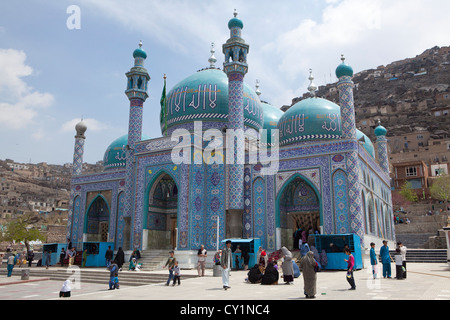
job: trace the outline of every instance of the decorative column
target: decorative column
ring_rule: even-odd
[[[359,182],[358,151],[358,147],[356,131],[355,113],[353,93],[354,84],[352,80],[353,75],[353,71],[352,67],[346,64],[343,54],[341,58],[342,62],[336,69],[336,75],[339,80],[337,87],[339,91],[339,97],[341,109],[342,131],[342,139],[354,140],[354,146],[347,154],[348,193],[349,197],[349,208],[350,230],[361,238],[361,244],[363,243],[364,233],[364,229],[361,202],[361,186]]]
[[[139,48],[134,51],[133,56],[135,60],[135,64],[126,75],[128,82],[127,89],[125,93],[130,101],[130,107],[128,133],[128,144],[126,147],[126,167],[125,190],[125,217],[131,217],[134,222],[133,224],[134,228],[130,241],[133,247],[123,249],[141,248],[141,226],[138,222],[142,222],[142,218],[134,216],[134,201],[136,174],[136,167],[134,151],[135,143],[141,140],[142,136],[142,125],[143,107],[144,103],[148,97],[147,88],[150,77],[147,71],[144,67],[144,63],[147,56],[146,52],[142,48],[142,42],[139,43]]]
[[[249,47],[241,37],[243,26],[243,22],[237,18],[237,13],[235,9],[234,16],[229,22],[228,25],[230,32],[230,37],[223,46],[223,52],[225,56],[224,71],[228,77],[228,129],[234,131],[237,138],[231,143],[227,141],[228,152],[232,152],[233,162],[228,164],[229,194],[227,226],[231,236],[242,237],[243,212],[244,206],[243,200],[244,176],[244,163],[239,163],[238,155],[243,153],[244,143],[244,98],[243,94],[244,88],[243,83],[245,74],[248,72],[247,57]]]
[[[389,161],[388,154],[387,141],[386,137],[387,131],[382,125],[381,127],[381,122],[382,121],[378,120],[378,126],[376,127],[374,132],[377,138],[376,137],[376,142],[378,154],[378,161],[380,166],[388,177],[389,177]]]
[[[74,176],[81,175],[82,171],[83,160],[84,150],[84,145],[86,137],[85,137],[84,133],[86,132],[87,128],[87,127],[83,120],[81,120],[75,127],[76,131],[74,152],[73,159],[73,166],[72,175]]]

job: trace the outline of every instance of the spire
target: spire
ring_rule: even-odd
[[[308,88],[307,88],[311,95],[311,97],[315,97],[316,96],[315,93],[316,89],[317,91],[317,86],[313,83],[314,77],[312,74],[312,69],[308,70],[310,71],[310,75],[308,79],[310,80],[310,84],[309,84]]]
[[[237,14],[237,9],[234,9],[234,13],[233,14],[235,18],[237,17],[238,13]]]
[[[260,89],[259,91],[260,84],[258,79],[257,78],[255,85],[256,89],[256,93],[258,96],[259,98],[261,94],[261,93]]]
[[[217,61],[217,60],[214,54],[215,54],[214,43],[214,41],[211,45],[211,49],[210,51],[211,55],[209,59],[208,60],[209,64],[210,62],[210,69],[215,68],[215,64]]]

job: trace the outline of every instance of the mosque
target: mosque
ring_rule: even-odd
[[[113,141],[105,151],[103,173],[83,174],[82,169],[86,127],[83,121],[76,125],[76,130],[67,236],[74,244],[92,241],[113,243],[116,250],[121,247],[125,250],[175,249],[178,257],[188,260],[194,256],[202,243],[210,252],[216,250],[218,242],[227,238],[259,238],[263,247],[270,252],[285,246],[292,248],[292,234],[298,227],[316,230],[322,234],[355,234],[359,236],[362,248],[369,248],[369,242],[381,243],[382,239],[395,240],[387,148],[386,129],[380,125],[375,130],[376,139],[375,144],[355,126],[355,109],[353,95],[352,69],[343,58],[336,70],[339,105],[316,96],[311,74],[310,97],[295,104],[285,112],[260,100],[260,92],[244,82],[248,67],[249,46],[242,37],[243,24],[236,14],[229,22],[230,37],[223,46],[224,61],[222,69],[216,68],[215,50],[212,46],[208,67],[182,80],[169,91],[161,108],[161,137],[153,138],[142,134],[143,109],[150,77],[144,66],[147,55],[141,45],[133,53],[134,65],[127,74],[126,94],[130,102],[128,134]],[[195,122],[202,122],[202,130],[217,129],[223,132],[229,129],[242,129],[243,135],[237,138],[245,140],[245,163],[221,164],[204,159],[190,164],[176,164],[172,161],[171,152],[178,142],[170,138],[177,128],[194,132]],[[260,146],[264,141],[270,146],[278,140],[278,171],[268,174],[263,173],[264,163],[249,163],[250,145]],[[199,156],[211,141],[203,141],[199,147],[192,146],[192,158]],[[260,129],[279,129],[278,139],[270,134],[266,138]],[[237,148],[223,150],[222,159],[227,152],[242,152]]]

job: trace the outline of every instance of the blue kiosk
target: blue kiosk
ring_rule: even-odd
[[[50,254],[50,265],[55,265],[59,262],[61,250],[62,248],[67,249],[67,243],[48,243],[43,245],[42,253],[43,252],[42,260],[43,266],[45,263],[45,256],[46,254]]]
[[[257,262],[256,259],[258,250],[261,244],[261,240],[258,238],[250,238],[246,239],[240,238],[231,238],[222,240],[222,245],[223,243],[222,249],[225,245],[226,241],[231,240],[232,259],[233,263],[232,265],[232,269],[243,269],[243,260],[241,256],[242,251],[246,251],[249,255],[249,260],[248,265],[251,269]],[[236,251],[239,245],[238,253]]]
[[[87,249],[86,267],[106,267],[106,262],[105,255],[110,245],[112,250],[114,250],[114,243],[110,242],[83,242],[83,252]]]
[[[348,256],[344,252],[345,245],[348,245],[352,255],[354,256],[355,262],[354,269],[363,269],[362,256],[360,242],[360,237],[355,234],[345,234],[323,235],[315,234],[317,235],[309,235],[314,238],[314,243],[309,244],[314,245],[320,254],[324,248],[325,252],[326,252],[328,263],[323,269],[330,270],[347,270],[347,263],[344,259],[348,260]]]

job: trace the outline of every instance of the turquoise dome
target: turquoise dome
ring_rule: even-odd
[[[344,62],[338,66],[336,70],[336,74],[337,78],[339,78],[343,76],[346,76],[353,77],[353,68]]]
[[[147,54],[146,53],[142,48],[140,48],[136,49],[133,53],[133,57],[135,58],[139,57],[145,59],[147,58]]]
[[[340,107],[334,103],[325,99],[319,98],[309,98],[300,101],[286,111],[277,124],[280,131],[280,145],[285,145],[302,141],[340,139],[342,132]]]
[[[271,131],[269,130],[276,129],[277,129],[277,126],[280,119],[283,115],[285,113],[280,109],[273,106],[267,103],[263,102],[261,102],[261,106],[264,114],[264,118],[263,129],[264,129],[268,130],[267,135],[267,143],[271,144]]]
[[[166,121],[168,130],[173,127],[181,127],[190,125],[196,121],[209,122],[218,122],[217,129],[222,130],[224,122],[228,123],[228,77],[222,70],[216,69],[204,69],[192,75],[178,83],[171,89],[167,95],[167,106],[166,119],[160,116],[161,130],[164,136]],[[244,122],[246,126],[259,130],[263,125],[263,111],[261,107],[261,102],[254,89],[244,82]]]
[[[374,133],[377,137],[380,136],[386,136],[387,132],[387,129],[384,127],[380,125],[379,125],[375,128]]]
[[[128,134],[127,134],[113,141],[108,147],[104,155],[103,162],[104,170],[113,169],[124,169],[126,165],[126,154],[125,147],[128,143]],[[151,138],[145,135],[142,135],[142,140],[150,139]]]
[[[362,132],[360,130],[356,129],[357,140],[360,140],[363,136],[365,141],[363,145],[364,149],[374,158],[375,158],[375,151],[374,146],[372,142],[369,137]]]
[[[243,22],[239,19],[235,17],[231,19],[228,24],[228,28],[231,29],[237,27],[241,29],[243,29]]]

